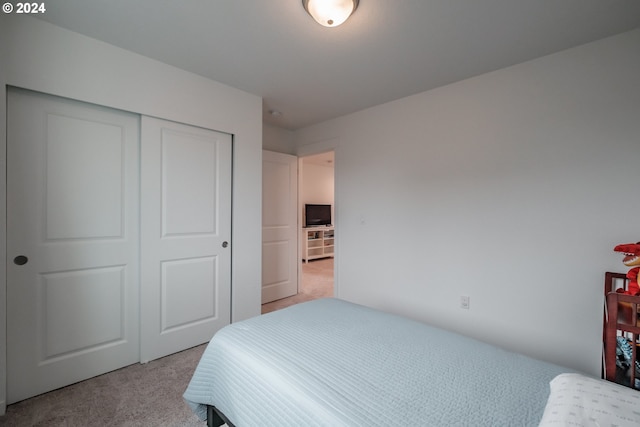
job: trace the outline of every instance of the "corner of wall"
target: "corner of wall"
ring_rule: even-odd
[[[293,132],[286,129],[277,127],[263,122],[262,135],[262,148],[265,150],[295,155],[296,148],[293,139]]]

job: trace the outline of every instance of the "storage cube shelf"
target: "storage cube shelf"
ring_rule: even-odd
[[[310,260],[329,257],[333,257],[334,251],[334,226],[321,226],[319,227],[315,227],[303,228],[303,259],[306,263]]]
[[[629,281],[625,274],[608,272],[605,275],[605,306],[603,322],[603,378],[640,390],[640,296],[633,296],[616,292],[617,289],[627,290]]]

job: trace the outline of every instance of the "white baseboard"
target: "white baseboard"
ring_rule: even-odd
[[[6,411],[6,403],[3,399],[3,401],[0,401],[0,416],[1,416],[5,415]]]

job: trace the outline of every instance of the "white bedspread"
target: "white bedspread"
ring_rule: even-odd
[[[218,332],[208,346],[183,397],[203,420],[206,416],[206,405],[214,405],[238,427],[266,426],[536,426],[540,422],[549,393],[549,381],[567,369],[513,353],[414,321],[332,298],[305,303],[227,326]]]

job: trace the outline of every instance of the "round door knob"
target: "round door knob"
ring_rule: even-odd
[[[228,242],[227,241],[223,241],[222,243],[222,247],[225,248],[228,246]]]
[[[28,262],[28,258],[27,257],[23,255],[19,255],[14,258],[14,264],[18,265],[20,266],[25,264]]]

